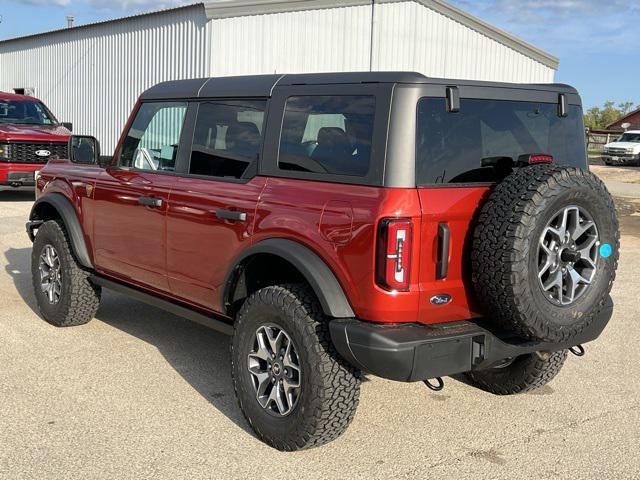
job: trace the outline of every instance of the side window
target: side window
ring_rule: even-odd
[[[356,176],[366,176],[369,170],[375,111],[375,96],[299,96],[290,98],[286,101],[279,151],[279,168],[282,170]]]
[[[151,171],[174,171],[179,143],[187,107],[185,102],[169,102],[167,103],[148,103],[142,104],[124,141],[118,164],[119,166]]]
[[[239,179],[253,162],[257,161],[261,150],[264,116],[266,101],[214,101],[204,102],[199,105],[194,135],[189,173],[196,175],[201,175],[224,178]]]

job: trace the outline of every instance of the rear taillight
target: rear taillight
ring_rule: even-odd
[[[378,238],[376,271],[378,284],[387,290],[400,291],[409,291],[409,283],[412,249],[413,226],[410,219],[383,219],[380,223]]]
[[[552,155],[546,154],[527,154],[519,156],[518,160],[519,164],[529,165],[544,164],[549,164],[553,163],[554,159]]]

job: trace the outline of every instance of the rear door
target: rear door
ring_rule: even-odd
[[[448,111],[445,98],[425,97],[418,101],[416,144],[416,177],[423,216],[420,276],[422,293],[420,301],[420,320],[427,323],[466,319],[480,314],[472,290],[470,255],[472,248],[473,226],[480,208],[493,186],[508,174],[521,155],[532,154],[551,154],[556,164],[585,168],[586,157],[581,107],[577,95],[568,95],[567,116],[559,116],[558,93],[538,91],[523,93],[508,90],[486,89],[482,91],[467,87],[461,89],[460,109],[456,112]],[[450,298],[450,303],[441,303],[444,294]]]
[[[193,304],[212,310],[221,311],[220,290],[234,258],[251,242],[257,202],[266,182],[265,178],[256,176],[258,159],[261,153],[266,104],[266,100],[229,100],[204,101],[192,104],[192,109],[197,109],[187,170],[175,182],[167,218],[167,267],[170,286],[173,294]]]
[[[187,105],[183,102],[149,102],[141,105],[131,125],[115,164],[105,169],[97,179],[94,192],[95,208],[94,243],[96,268],[100,271],[150,288],[164,291],[168,290],[166,270],[166,218],[170,193],[175,180],[174,173]]]

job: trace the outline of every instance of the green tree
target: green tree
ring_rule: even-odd
[[[634,103],[628,101],[620,103],[616,107],[614,101],[606,101],[602,107],[593,107],[587,110],[584,116],[584,125],[590,129],[604,129],[608,125],[612,123],[621,117],[631,112],[634,107]]]

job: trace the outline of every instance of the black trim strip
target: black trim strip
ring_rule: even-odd
[[[438,225],[438,257],[436,267],[436,279],[440,280],[446,278],[448,274],[449,259],[450,251],[450,229],[448,223],[445,222]]]
[[[95,284],[122,294],[152,306],[159,308],[227,335],[232,335],[234,331],[233,325],[228,321],[203,314],[186,307],[177,304],[160,298],[156,296],[111,280],[96,274],[90,276],[90,279]]]

